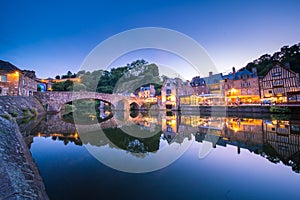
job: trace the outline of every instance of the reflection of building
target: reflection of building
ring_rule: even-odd
[[[277,63],[278,64],[274,65],[260,81],[261,97],[262,98],[271,99],[271,101],[279,103],[286,102],[287,102],[287,93],[290,92],[298,91],[299,89],[299,74],[293,71],[288,67],[281,65],[283,64]]]
[[[230,104],[233,103],[260,103],[259,88],[259,83],[256,71],[256,68],[253,68],[251,72],[246,69],[236,72],[234,66],[233,68],[233,72],[227,75],[223,76],[224,81],[222,79],[221,84],[222,92],[225,97],[225,102]]]
[[[178,78],[174,78],[174,79],[167,79],[162,87],[161,93],[162,103],[162,107],[169,110],[178,110],[179,106],[180,98],[178,97],[186,95],[192,95],[194,92],[192,88],[189,84],[188,82],[185,82]]]
[[[260,119],[238,118],[226,118],[225,121],[223,132],[224,137],[225,137],[231,140],[238,141],[243,141],[243,143],[248,145],[259,144],[263,144],[263,139],[262,120]]]
[[[287,159],[294,155],[295,153],[300,152],[300,124],[298,124],[290,125],[290,121],[278,120],[274,120],[270,121],[265,121],[264,125],[265,137],[265,142],[271,145],[276,151],[281,156],[285,159]]]
[[[10,63],[9,62],[1,61],[0,59],[0,95],[17,95],[28,96],[30,95],[37,90],[37,85],[35,73],[34,71],[23,70],[23,71],[18,68]]]
[[[162,118],[162,129],[164,136],[168,142],[169,143],[173,142],[174,137],[175,138],[178,131],[177,115],[172,113],[171,115],[167,115],[166,117]]]

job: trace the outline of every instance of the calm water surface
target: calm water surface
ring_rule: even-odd
[[[87,134],[83,134],[76,129],[75,125],[59,115],[48,115],[43,118],[20,125],[45,184],[50,199],[210,199],[300,199],[299,187],[300,183],[300,121],[271,116],[267,119],[227,117],[217,117],[190,115],[184,115],[160,113],[154,115],[148,114],[138,114],[128,118],[123,112],[125,124],[118,122],[119,113],[102,122],[102,132],[92,127],[93,123],[89,124],[90,129],[85,128]],[[125,166],[137,163],[137,168],[150,166],[140,165],[140,163],[147,160],[152,160],[157,168],[162,167],[161,163],[166,162],[165,167],[148,173],[128,173]],[[151,133],[151,135],[143,138],[137,136],[137,128],[143,134]],[[101,162],[90,153],[91,149],[99,155]],[[178,154],[178,149],[188,147],[186,151]],[[89,116],[91,122],[98,119],[93,116]],[[130,134],[128,130],[132,130],[135,134]],[[211,146],[212,151],[204,147]],[[174,162],[167,163],[168,158]],[[111,169],[109,164],[114,165]],[[113,169],[118,168],[124,171]],[[120,166],[115,166],[116,162]]]

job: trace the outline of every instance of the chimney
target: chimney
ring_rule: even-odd
[[[235,75],[236,72],[235,67],[232,67],[232,71]]]
[[[291,63],[287,62],[284,64],[286,67],[286,68],[290,69],[290,64]]]
[[[213,72],[209,72],[209,77],[213,75]]]

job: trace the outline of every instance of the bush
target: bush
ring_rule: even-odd
[[[273,113],[290,113],[291,112],[289,108],[287,107],[281,107],[275,106],[271,106],[270,108],[270,112]]]
[[[65,112],[72,112],[76,111],[76,107],[75,106],[70,104],[66,104],[64,107]]]
[[[37,114],[37,109],[35,108],[30,108],[29,110],[35,117]]]
[[[12,120],[12,116],[9,114],[1,114],[1,118],[2,117],[8,120]]]
[[[30,110],[27,108],[22,108],[23,116],[26,117],[31,115]]]
[[[19,114],[15,111],[12,111],[8,113],[13,117],[17,117],[18,115]]]

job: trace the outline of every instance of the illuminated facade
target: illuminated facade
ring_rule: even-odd
[[[287,67],[279,63],[275,64],[260,81],[260,84],[261,98],[265,99],[269,99],[273,102],[279,103],[283,103],[288,101],[287,97],[288,93],[292,93],[298,91],[299,91],[299,74],[293,71]]]
[[[19,69],[15,66],[8,62],[2,61],[0,59],[0,96],[6,96],[4,95],[14,96],[19,95],[24,96],[28,96],[33,94],[33,92],[37,91],[37,83],[35,79],[35,72],[33,71],[23,70],[23,71]]]
[[[227,75],[223,76],[223,79],[220,84],[222,89],[222,94],[224,95],[226,104],[228,105],[233,104],[241,104],[239,103],[245,104],[260,103],[259,82],[256,71],[256,68],[253,68],[252,72],[251,72],[246,69],[236,72],[234,66],[233,68],[233,72]]]
[[[147,99],[148,98],[154,98],[155,96],[155,90],[154,85],[151,85],[151,84],[147,87],[141,87],[139,92],[138,93],[139,98]]]
[[[180,96],[192,95],[194,92],[192,88],[189,84],[189,82],[185,82],[178,78],[174,78],[174,79],[167,79],[162,87],[161,94],[161,99],[162,107],[163,109],[172,110],[178,110],[180,103]]]

